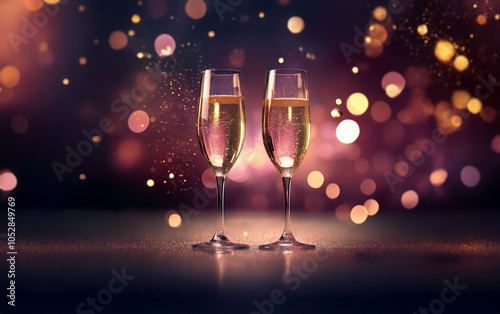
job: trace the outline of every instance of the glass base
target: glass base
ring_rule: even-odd
[[[234,243],[232,242],[223,235],[216,235],[208,242],[204,242],[192,245],[193,249],[207,251],[228,251],[248,249],[250,247],[246,244]]]
[[[288,235],[284,233],[281,238],[277,241],[272,243],[259,246],[259,250],[276,251],[294,251],[311,250],[315,250],[317,246],[303,243],[297,241],[292,234],[288,234]]]

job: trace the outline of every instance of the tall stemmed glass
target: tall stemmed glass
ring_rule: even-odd
[[[201,78],[197,119],[197,136],[202,153],[208,165],[216,175],[217,191],[217,205],[218,209],[217,216],[217,228],[214,235],[210,241],[193,245],[193,248],[210,251],[247,249],[248,245],[231,242],[224,234],[224,193],[225,177],[236,161],[242,149],[245,137],[245,129],[246,125],[245,118],[244,101],[241,88],[241,72],[235,70],[211,69],[202,72]]]
[[[267,71],[266,75],[262,122],[263,126],[263,141],[268,155],[283,179],[284,198],[285,220],[283,233],[278,241],[258,247],[263,250],[308,250],[315,249],[315,246],[298,242],[293,235],[290,223],[290,189],[292,176],[303,160],[308,149],[310,138],[310,120],[309,97],[306,74],[304,70],[279,69]]]

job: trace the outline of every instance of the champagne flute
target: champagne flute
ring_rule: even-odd
[[[305,244],[297,241],[292,232],[290,222],[290,189],[292,176],[305,157],[310,142],[310,119],[309,98],[306,74],[305,70],[277,69],[266,72],[265,90],[262,121],[263,133],[263,140],[267,154],[282,177],[284,193],[285,220],[283,233],[278,241],[258,247],[263,250],[310,250],[315,249],[315,245]]]
[[[210,251],[228,251],[240,249],[247,249],[248,245],[231,242],[224,234],[224,194],[225,178],[237,159],[242,149],[245,137],[245,130],[246,124],[245,119],[244,100],[241,89],[241,72],[235,70],[217,69],[210,69],[202,72],[200,87],[197,120],[197,136],[202,153],[208,165],[216,175],[217,191],[217,228],[214,235],[210,241],[192,245],[194,249]]]

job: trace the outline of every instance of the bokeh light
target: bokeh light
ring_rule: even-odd
[[[319,188],[323,185],[324,181],[324,177],[322,173],[318,171],[313,171],[308,175],[307,180],[307,181],[310,187],[315,188]]]
[[[329,159],[333,157],[335,152],[335,150],[332,144],[325,142],[326,143],[322,143],[319,150],[319,156],[325,159]]]
[[[373,12],[373,15],[376,20],[381,22],[385,20],[387,17],[387,12],[386,8],[382,6],[379,6],[375,8]]]
[[[20,71],[14,66],[8,65],[10,66],[5,66],[0,72],[0,83],[6,87],[8,88],[12,88],[16,86],[19,83],[20,79]]]
[[[457,71],[461,72],[465,70],[469,67],[469,61],[467,57],[463,55],[459,55],[454,59],[453,64],[454,66]]]
[[[376,101],[371,107],[370,113],[373,120],[380,123],[384,123],[390,119],[392,113],[391,108],[386,102],[382,101]]]
[[[26,8],[31,11],[37,11],[41,9],[43,7],[44,3],[42,0],[23,0],[23,3]]]
[[[497,153],[500,154],[500,135],[496,135],[492,140],[491,145],[492,150]]]
[[[339,118],[342,114],[342,112],[336,108],[334,109],[333,109],[330,113],[333,118]]]
[[[460,126],[461,124],[459,117],[455,118],[453,117],[456,115],[453,110],[453,106],[449,102],[445,101],[440,101],[436,106],[434,110],[434,114],[438,126],[442,131],[443,133],[448,134],[452,133],[457,131],[457,126]]]
[[[457,115],[453,115],[450,120],[451,124],[455,127],[457,127],[457,128],[461,126],[462,122],[462,118],[461,117]]]
[[[79,60],[79,64],[81,65],[85,65],[87,63],[87,59],[84,57],[80,57]]]
[[[478,15],[476,20],[479,25],[483,25],[487,23],[487,17],[483,14],[479,14],[481,15]]]
[[[426,24],[422,24],[418,26],[417,29],[418,34],[422,36],[426,35],[428,32],[428,28]]]
[[[170,226],[170,227],[175,228],[179,227],[181,225],[182,221],[181,217],[177,214],[173,214],[168,217],[168,222]]]
[[[321,127],[320,132],[323,137],[327,139],[334,139],[335,137],[335,124],[332,122],[328,121],[328,122],[322,124]]]
[[[120,142],[116,153],[116,157],[118,166],[123,169],[127,169],[133,166],[137,162],[141,155],[141,151],[142,147],[140,142],[136,139],[131,138],[129,139],[125,139]]]
[[[248,167],[244,166],[240,166],[242,165],[241,161],[240,163],[236,163],[236,164],[233,168],[228,174],[228,178],[236,182],[243,182],[247,180],[249,176],[249,171]]]
[[[154,44],[155,50],[160,57],[164,57],[169,56],[173,54],[176,48],[176,43],[172,36],[168,34],[160,34],[155,40]]]
[[[79,175],[79,179],[83,181],[86,180],[87,177],[86,174],[82,173]]]
[[[347,108],[351,114],[356,115],[362,115],[368,108],[369,103],[367,98],[364,94],[360,93],[352,93],[354,94],[350,95],[347,101]]]
[[[288,20],[287,25],[288,28],[291,33],[296,34],[300,33],[304,30],[305,26],[304,20],[300,17],[296,16],[293,16]]]
[[[368,215],[371,216],[375,215],[378,212],[379,208],[379,204],[376,200],[372,199],[369,199],[365,201],[364,206],[366,208],[367,212]]]
[[[354,166],[356,171],[360,174],[365,174],[369,169],[369,161],[364,158],[360,158],[356,160]]]
[[[448,174],[446,170],[441,168],[433,171],[430,176],[429,179],[432,185],[437,186],[441,186],[446,180],[448,176]]]
[[[136,110],[129,116],[128,123],[130,130],[136,133],[141,133],[145,131],[149,125],[150,122],[149,117],[147,113],[141,110]]]
[[[364,41],[365,49],[365,55],[371,58],[375,58],[381,55],[383,51],[383,43],[379,40],[375,38],[372,38],[368,36],[369,37],[365,37],[365,43]]]
[[[360,187],[360,189],[362,193],[366,195],[370,195],[374,193],[376,189],[376,184],[374,180],[370,179],[365,179],[361,182]]]
[[[491,107],[483,107],[480,113],[481,118],[486,122],[489,123],[493,122],[496,118],[497,113],[495,109]]]
[[[256,169],[260,169],[264,167],[266,163],[267,159],[267,155],[266,157],[263,152],[255,150],[250,156],[249,159],[249,163],[252,168]]]
[[[344,152],[345,156],[348,160],[353,161],[357,160],[360,156],[361,155],[361,151],[358,145],[354,144],[351,144],[346,148]]]
[[[366,208],[364,206],[360,205],[357,205],[353,207],[350,213],[350,217],[352,221],[356,224],[361,224],[365,222],[368,217],[368,213]]]
[[[165,221],[167,225],[173,228],[177,228],[182,224],[182,220],[181,217],[176,211],[170,210],[165,215]]]
[[[328,185],[326,189],[326,194],[329,199],[335,199],[339,196],[340,192],[340,188],[337,184],[333,183],[332,183]]]
[[[28,130],[29,124],[28,120],[25,117],[21,116],[16,116],[12,119],[11,124],[12,131],[18,134],[22,134],[26,132]]]
[[[155,184],[154,180],[152,179],[148,179],[146,183],[148,187],[153,187]]]
[[[339,123],[336,130],[336,134],[337,138],[341,143],[348,144],[353,143],[358,137],[360,133],[360,129],[358,125],[355,121],[348,119],[346,119]]]
[[[208,36],[211,38],[213,38],[215,36],[215,32],[211,30],[211,31],[208,32]]]
[[[64,78],[62,81],[63,85],[69,85],[70,82],[68,78]]]
[[[464,167],[463,167],[460,173],[460,177],[463,184],[468,187],[473,187],[479,184],[481,175],[478,169],[472,166],[466,166]]]
[[[115,31],[110,34],[109,39],[108,41],[111,48],[115,50],[119,50],[124,48],[128,43],[128,39],[127,35],[123,32],[121,31]]]
[[[409,191],[404,192],[401,197],[401,203],[403,207],[407,209],[411,209],[415,208],[418,205],[419,199],[418,193],[413,190],[407,190]]]
[[[138,24],[141,20],[140,16],[138,14],[134,14],[133,16],[132,14],[131,20],[134,24]]]
[[[39,52],[43,53],[44,52],[48,51],[49,50],[49,46],[48,46],[47,42],[40,42],[38,48]]]
[[[230,62],[234,67],[239,68],[243,67],[245,63],[245,50],[243,49],[233,49],[230,54],[229,59]]]
[[[1,172],[0,173],[0,190],[7,191],[11,191],[16,188],[18,182],[16,177],[11,171],[5,170]]]
[[[381,85],[382,87],[385,91],[388,97],[393,98],[397,97],[404,89],[406,84],[406,80],[404,78],[400,73],[392,71],[393,72],[389,72],[384,75],[381,81]]]
[[[198,20],[202,18],[206,15],[207,9],[207,8],[206,4],[204,0],[188,0],[185,6],[185,11],[186,13],[191,19]]]
[[[207,169],[203,172],[202,177],[202,181],[206,188],[212,189],[216,188],[216,179],[214,174],[212,170],[211,169]]]
[[[410,162],[415,163],[419,162],[421,159],[423,155],[423,153],[420,147],[416,145],[412,144],[410,144],[405,147],[405,153],[404,151],[405,156]]]
[[[470,98],[467,103],[467,108],[471,113],[476,114],[480,113],[480,112],[482,108],[482,103],[478,98],[472,97],[474,98]]]
[[[401,177],[405,177],[409,172],[410,167],[408,163],[404,161],[399,161],[395,163],[394,169],[395,173]]]
[[[388,35],[386,30],[385,27],[379,24],[373,24],[369,26],[368,30],[368,34],[370,37],[370,38],[378,40],[383,43],[387,40]]]
[[[456,50],[454,46],[450,41],[446,40],[439,40],[436,45],[435,48],[434,53],[437,59],[443,63],[447,63],[451,61],[454,56],[456,52]]]
[[[455,108],[462,110],[468,109],[467,108],[467,103],[471,96],[469,92],[464,90],[455,90],[452,94],[451,100]]]
[[[337,207],[335,211],[335,214],[338,219],[342,221],[347,221],[350,217],[351,208],[348,206],[344,204],[342,204]]]

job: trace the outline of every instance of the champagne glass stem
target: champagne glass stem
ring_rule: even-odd
[[[290,215],[290,193],[291,181],[291,177],[288,177],[284,176],[283,178],[282,176],[284,195],[284,200],[285,220],[283,233],[281,237],[282,240],[292,239],[293,235],[291,230]]]
[[[226,240],[226,238],[224,232],[224,196],[225,180],[225,176],[216,176],[217,190],[217,227],[213,240],[217,240],[218,239],[222,240]]]

